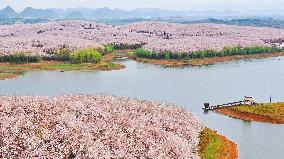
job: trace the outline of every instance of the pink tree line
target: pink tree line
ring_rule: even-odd
[[[56,49],[64,47],[70,49],[93,47],[100,47],[107,44],[147,44],[143,47],[148,50],[159,52],[166,51],[187,53],[193,51],[211,49],[216,50],[220,50],[226,47],[240,45],[244,47],[258,45],[265,46],[269,46],[278,39],[284,39],[284,30],[261,27],[235,26],[211,24],[195,24],[191,25],[156,22],[141,22],[118,26],[115,26],[84,21],[62,21],[56,22],[34,24],[0,25],[0,53],[5,54],[9,54],[17,52],[23,52],[45,54],[53,53]]]

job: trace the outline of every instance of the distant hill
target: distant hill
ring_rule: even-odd
[[[73,20],[82,20],[86,19],[82,13],[78,11],[73,11],[75,12],[70,12],[70,13],[66,15],[64,19]]]
[[[243,12],[239,12],[230,10],[220,11],[211,10],[199,11],[175,11],[156,8],[139,8],[134,10],[128,11],[120,9],[112,9],[107,7],[94,9],[81,7],[80,8],[58,9],[54,8],[46,9],[35,9],[31,7],[28,7],[19,13],[15,12],[13,8],[8,6],[0,11],[0,17],[12,18],[21,17],[19,18],[42,19],[77,19],[99,20],[106,19],[125,19],[150,18],[154,19],[159,18],[164,18],[181,17],[185,19],[197,20],[213,18],[218,19],[230,19],[247,18],[266,17],[284,18],[283,14],[284,10],[260,10],[262,11],[255,10]]]
[[[25,18],[36,19],[40,18],[41,19],[56,18],[59,16],[57,15],[56,14],[56,13],[49,9],[45,10],[41,9],[35,9],[31,7],[29,7],[25,9],[19,14],[20,17]]]
[[[16,12],[15,11],[12,7],[8,6],[7,7],[1,10],[0,11],[0,17],[3,18],[13,18],[18,16],[18,13]]]
[[[22,12],[18,13],[10,6],[8,6],[0,11],[0,24],[12,24],[18,21],[26,23],[33,22],[31,23],[40,22],[55,20],[73,19],[78,20],[94,20],[100,22],[116,25],[117,24],[124,24],[126,23],[143,21],[147,20],[172,22],[183,23],[197,23],[202,22],[239,25],[266,26],[279,28],[283,28],[284,10],[263,10],[259,11],[255,10],[243,12],[239,12],[230,10],[220,11],[211,10],[199,11],[178,11],[168,10],[156,8],[140,8],[129,11],[120,9],[112,9],[107,7],[94,9],[81,7],[77,8],[60,9],[56,8],[44,9],[35,9],[31,7],[25,8]],[[268,18],[273,17],[272,20]]]
[[[264,18],[266,17],[262,18],[250,18],[232,19],[228,20],[220,19],[209,18],[209,19],[202,20],[184,21],[179,23],[183,23],[188,24],[199,23],[206,23],[223,24],[232,25],[247,26],[264,27],[269,27],[273,28],[284,29],[284,19]]]
[[[95,19],[104,18],[116,18],[120,19],[127,18],[136,17],[136,15],[131,14],[131,11],[127,11],[119,9],[111,9],[106,7],[104,8],[99,8],[95,10],[94,9],[93,16]]]

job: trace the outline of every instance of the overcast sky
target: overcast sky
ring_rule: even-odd
[[[96,8],[105,7],[126,9],[129,10],[137,8],[158,8],[176,10],[225,10],[229,9],[234,10],[254,10],[259,9],[257,10],[266,9],[284,9],[284,0],[0,0],[0,8],[4,8],[5,6],[10,5],[18,11],[20,11],[29,6],[36,8],[70,8],[81,7]]]

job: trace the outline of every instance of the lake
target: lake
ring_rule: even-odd
[[[36,95],[51,96],[77,94],[102,94],[132,97],[142,99],[172,103],[191,111],[200,117],[204,122],[207,127],[217,130],[220,134],[224,135],[238,144],[239,154],[240,159],[264,159],[271,158],[276,159],[284,158],[284,126],[254,122],[248,122],[216,114],[212,112],[204,113],[202,109],[204,102],[209,102],[213,105],[242,100],[245,95],[253,96],[256,102],[268,102],[271,95],[273,102],[280,101],[284,101],[284,57],[275,58],[252,60],[244,60],[233,62],[222,63],[210,66],[174,68],[167,68],[150,64],[138,63],[131,60],[118,60],[126,66],[126,68],[118,71],[100,72],[58,72],[42,71],[30,72],[15,79],[0,81],[0,95]]]

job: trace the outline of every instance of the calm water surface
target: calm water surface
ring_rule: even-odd
[[[119,96],[126,96],[155,101],[162,101],[175,104],[185,108],[195,113],[204,121],[205,125],[213,129],[226,136],[238,144],[240,159],[284,159],[284,125],[276,125],[254,122],[247,122],[223,116],[210,112],[206,114],[201,109],[204,102],[209,102],[212,104],[220,104],[228,102],[242,100],[244,95],[250,95],[254,97],[257,102],[268,102],[271,94],[273,101],[284,101],[284,57],[261,60],[231,62],[218,64],[212,66],[204,67],[166,68],[149,64],[138,63],[130,60],[121,61],[127,68],[123,70],[106,72],[50,72],[46,71],[30,72],[16,79],[0,81],[0,95],[38,95],[51,96],[71,94],[108,94]]]

